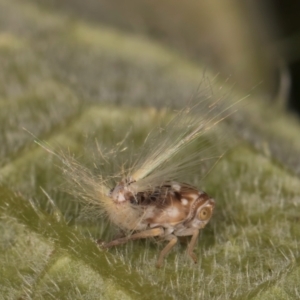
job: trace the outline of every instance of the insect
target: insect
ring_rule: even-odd
[[[108,195],[118,208],[111,217],[113,223],[123,226],[127,229],[138,231],[127,237],[119,238],[107,243],[102,244],[102,248],[108,248],[126,243],[131,240],[152,237],[161,237],[169,242],[160,253],[157,263],[157,267],[161,267],[163,263],[164,258],[177,243],[177,237],[184,236],[192,236],[191,240],[188,246],[187,252],[196,264],[197,258],[193,251],[195,245],[199,234],[199,230],[205,227],[212,215],[215,204],[215,201],[204,192],[198,190],[194,187],[187,184],[183,184],[176,182],[168,182],[143,192],[135,192],[135,182],[132,177],[117,184]]]
[[[188,174],[197,173],[205,161],[218,158],[211,153],[212,147],[207,135],[215,129],[216,125],[233,113],[230,106],[224,108],[220,98],[214,101],[207,97],[203,101],[193,102],[173,115],[166,124],[152,131],[146,138],[140,150],[140,154],[128,169],[121,171],[121,178],[112,186],[104,175],[95,175],[72,158],[63,155],[59,157],[63,162],[65,172],[72,185],[75,197],[81,198],[87,212],[96,213],[99,217],[106,215],[112,223],[126,235],[107,242],[98,242],[99,246],[104,249],[124,244],[133,240],[157,237],[168,242],[159,254],[156,266],[161,268],[165,258],[178,241],[178,237],[191,236],[187,249],[187,253],[196,264],[197,258],[194,252],[200,230],[204,228],[211,218],[215,205],[214,199],[204,192],[195,187],[184,182]],[[185,149],[189,148],[193,149],[185,154]]]

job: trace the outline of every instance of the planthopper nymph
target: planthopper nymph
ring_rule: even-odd
[[[205,193],[190,185],[177,182],[165,182],[160,185],[141,192],[136,192],[135,187],[136,182],[131,178],[123,180],[119,183],[110,191],[109,196],[114,204],[118,209],[110,216],[111,221],[120,227],[135,232],[127,237],[118,238],[109,242],[101,244],[104,249],[126,243],[130,240],[152,237],[161,237],[168,242],[160,253],[157,263],[157,267],[161,267],[164,258],[177,243],[177,237],[184,236],[191,236],[191,240],[186,251],[196,264],[197,258],[193,251],[199,234],[199,230],[205,227],[212,215],[215,204],[215,201]]]
[[[104,173],[96,176],[89,170],[81,165],[74,159],[63,155],[59,156],[63,163],[64,172],[71,184],[75,197],[80,199],[87,211],[98,212],[99,217],[107,217],[124,235],[109,241],[98,240],[99,247],[106,249],[124,244],[133,240],[149,238],[157,238],[166,242],[158,257],[156,267],[162,267],[165,258],[181,237],[186,236],[191,237],[187,249],[187,254],[196,263],[198,258],[194,252],[200,232],[211,219],[215,205],[215,200],[199,188],[195,187],[200,181],[193,181],[192,185],[188,183],[191,174],[197,174],[199,179],[201,170],[206,162],[212,160],[216,161],[223,155],[216,155],[212,134],[219,123],[233,113],[232,108],[236,103],[224,107],[223,97],[209,97],[202,94],[201,97],[187,103],[184,108],[176,112],[171,111],[166,115],[167,121],[154,128],[146,137],[132,163],[124,169],[123,161],[119,163],[120,169],[117,176],[111,175],[110,179],[118,178],[112,183]],[[106,163],[111,164],[113,160],[105,159]],[[221,150],[224,155],[224,147]]]

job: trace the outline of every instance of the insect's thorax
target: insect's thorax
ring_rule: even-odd
[[[145,191],[137,191],[137,183],[129,179],[120,182],[115,188],[111,190],[110,195],[114,204],[119,207],[111,217],[113,223],[125,229],[134,230],[143,230],[150,227],[151,228],[160,226],[166,228],[171,232],[176,231],[185,230],[188,228],[203,228],[210,219],[214,208],[214,200],[204,192],[200,191],[194,187],[189,185],[176,182],[168,182],[156,187],[150,188]],[[123,217],[124,221],[121,220]]]

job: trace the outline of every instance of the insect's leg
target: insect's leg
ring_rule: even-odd
[[[195,231],[193,233],[192,237],[188,246],[187,251],[188,255],[192,258],[195,263],[197,263],[197,258],[194,252],[193,251],[199,235],[199,229],[195,229]]]
[[[119,245],[124,244],[131,240],[141,239],[151,237],[160,236],[164,234],[164,229],[161,227],[157,227],[159,228],[155,228],[139,232],[133,234],[127,237],[119,238],[107,243],[104,243],[100,246],[103,248],[108,248]]]
[[[165,238],[165,239],[169,240],[169,242],[165,247],[160,253],[158,260],[156,264],[156,267],[159,268],[162,266],[164,258],[170,251],[175,245],[176,244],[178,240],[176,236],[174,235],[170,235]]]

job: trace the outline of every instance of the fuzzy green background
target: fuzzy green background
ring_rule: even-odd
[[[211,222],[203,231],[196,250],[199,261],[195,266],[185,255],[185,245],[178,245],[167,258],[163,269],[155,269],[155,262],[162,245],[151,241],[138,241],[107,251],[99,250],[92,239],[112,236],[112,230],[105,221],[78,218],[81,206],[63,191],[64,181],[57,159],[33,142],[34,138],[28,131],[55,149],[68,151],[91,168],[97,143],[106,148],[113,148],[130,130],[132,139],[131,147],[136,151],[150,130],[156,127],[159,111],[153,107],[178,106],[195,91],[205,71],[196,60],[189,60],[172,48],[142,36],[123,32],[68,13],[67,9],[56,9],[41,5],[43,1],[15,0],[0,0],[0,299],[300,299],[300,126],[298,121],[275,105],[268,104],[263,97],[251,96],[244,100],[238,111],[226,124],[226,131],[238,141],[200,185],[216,199],[216,210]],[[223,82],[223,88],[230,104],[247,95]],[[215,73],[206,68],[205,75],[213,77]]]

